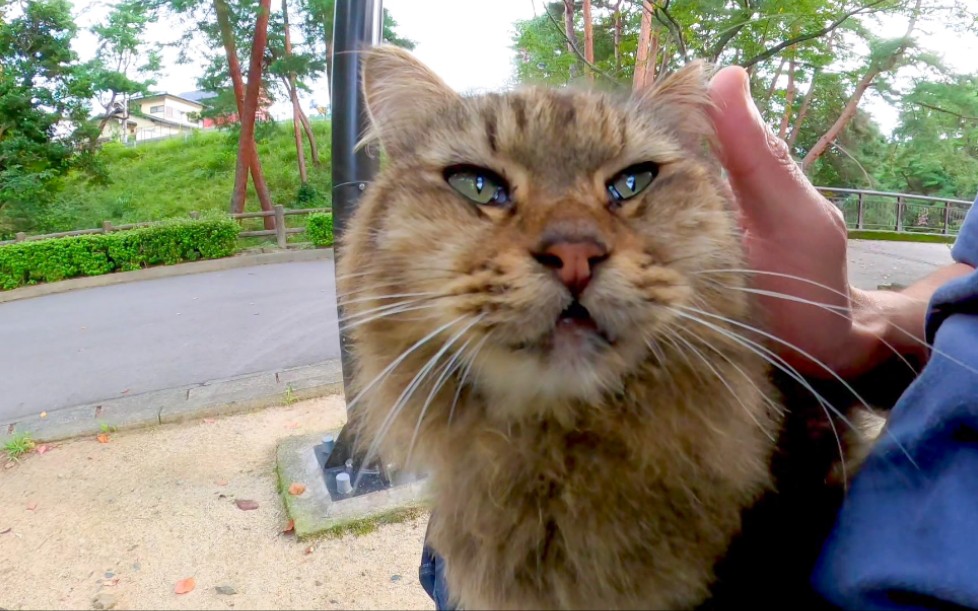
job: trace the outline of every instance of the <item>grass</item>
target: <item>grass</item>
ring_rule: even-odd
[[[6,441],[4,445],[4,450],[9,460],[15,460],[30,452],[35,448],[36,444],[29,433],[18,433]]]
[[[848,235],[849,239],[873,240],[882,241],[896,241],[926,243],[939,243],[952,244],[956,241],[956,236],[947,236],[939,234],[933,234],[909,232],[881,231],[869,230],[849,230]]]
[[[366,535],[376,531],[379,526],[401,523],[420,517],[426,513],[426,508],[419,506],[414,506],[395,509],[366,518],[354,519],[338,524],[327,529],[314,537],[332,539],[341,538],[347,535],[358,537]]]
[[[237,135],[228,131],[200,131],[186,137],[177,137],[128,147],[120,143],[107,143],[101,152],[110,184],[93,184],[82,173],[72,173],[65,180],[57,202],[34,234],[99,227],[103,221],[121,224],[187,216],[191,211],[226,210],[233,185],[237,151]],[[264,125],[259,131],[258,148],[265,177],[274,203],[291,208],[321,207],[329,204],[331,191],[330,156],[330,127],[327,121],[313,121],[312,125],[320,150],[321,167],[313,167],[306,142],[306,155],[309,186],[301,196],[296,154],[291,121]],[[246,210],[253,211],[260,209],[250,181]],[[257,219],[247,223],[247,229],[258,229],[261,221]],[[304,222],[304,217],[291,217],[290,226]]]

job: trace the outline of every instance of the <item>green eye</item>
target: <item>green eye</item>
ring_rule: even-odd
[[[658,174],[658,165],[652,162],[643,162],[629,167],[615,175],[606,185],[612,202],[617,203],[623,202],[636,196],[648,187]]]
[[[505,181],[495,173],[487,169],[474,166],[454,166],[445,170],[445,179],[452,188],[468,199],[480,205],[495,206],[504,206],[510,203],[510,196],[508,187]]]

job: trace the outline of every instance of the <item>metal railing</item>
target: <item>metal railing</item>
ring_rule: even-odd
[[[964,200],[902,193],[828,187],[817,187],[820,193],[842,210],[848,227],[857,230],[920,233],[955,236],[974,202]]]

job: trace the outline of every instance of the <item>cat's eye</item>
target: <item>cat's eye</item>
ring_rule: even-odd
[[[453,166],[445,170],[445,179],[454,190],[475,203],[485,206],[504,206],[510,203],[510,194],[507,182],[495,173],[487,169],[474,166]]]
[[[658,174],[658,165],[652,162],[645,162],[630,166],[617,174],[606,183],[606,187],[613,203],[621,203],[636,196],[648,187]]]

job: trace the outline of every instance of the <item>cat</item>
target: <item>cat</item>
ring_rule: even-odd
[[[626,95],[584,89],[527,87],[503,93],[461,96],[407,51],[384,45],[363,53],[363,92],[372,127],[366,141],[378,139],[386,155],[384,167],[366,191],[337,248],[338,293],[355,366],[350,414],[365,452],[428,474],[432,506],[429,543],[446,560],[448,589],[465,609],[697,608],[743,601],[759,604],[804,588],[804,570],[841,499],[841,486],[830,483],[842,442],[858,446],[863,438],[841,435],[805,381],[776,371],[770,347],[752,329],[762,324],[750,297],[736,209],[715,156],[707,86],[710,66],[694,61],[651,87]],[[787,409],[792,394],[803,408]],[[797,465],[784,457],[806,455]]]

